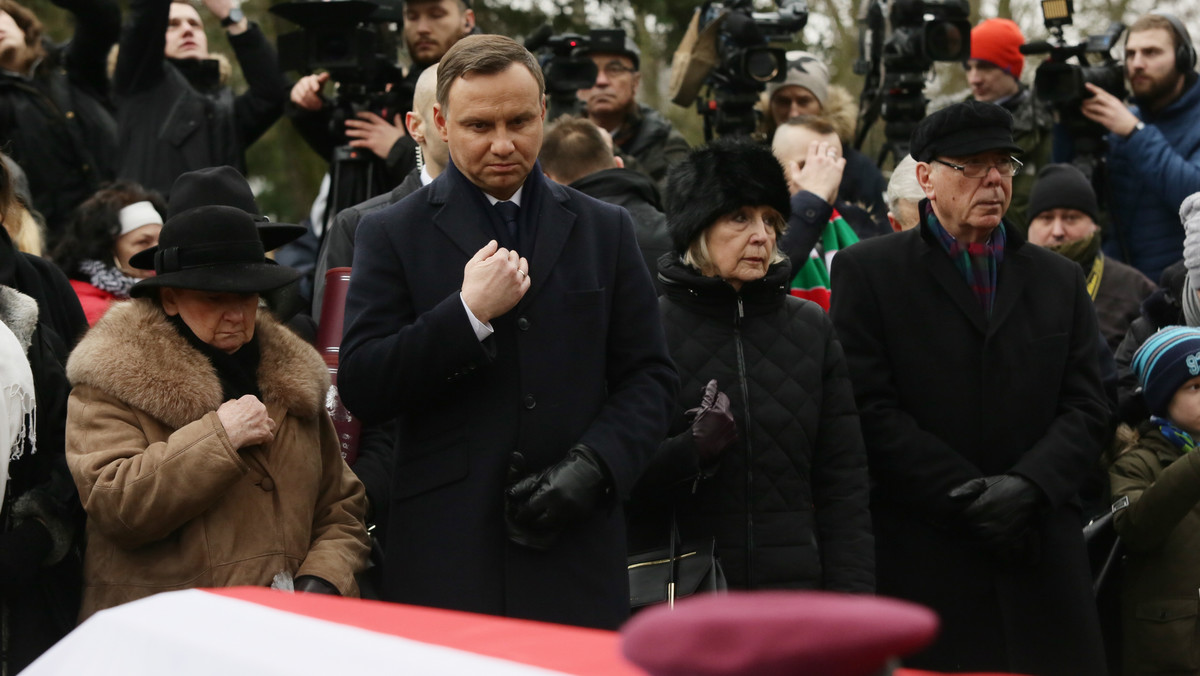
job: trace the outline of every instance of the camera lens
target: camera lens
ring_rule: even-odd
[[[748,49],[745,54],[743,64],[745,74],[750,78],[758,82],[770,82],[782,71],[778,53],[770,49]]]
[[[969,26],[955,21],[940,21],[927,24],[924,30],[924,39],[926,56],[935,61],[959,61],[966,60],[969,55]]]

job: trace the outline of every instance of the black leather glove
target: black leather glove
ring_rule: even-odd
[[[731,410],[731,404],[727,395],[719,391],[717,382],[714,378],[708,382],[704,389],[700,406],[687,410],[686,414],[692,418],[690,431],[701,465],[710,465],[717,460],[721,453],[739,438],[737,426]]]
[[[961,513],[962,522],[967,534],[984,546],[997,551],[1011,553],[1024,560],[1036,559],[1037,553],[1028,549],[1036,543],[1036,530],[1034,521],[1043,499],[1040,489],[1026,478],[1016,475],[1000,475],[973,479],[951,490],[947,497],[965,505]]]
[[[516,543],[538,550],[547,550],[566,527],[595,511],[612,491],[612,481],[602,463],[591,449],[583,445],[575,445],[563,460],[540,473],[526,476],[512,484],[506,491],[506,526],[509,539]],[[510,475],[517,474],[523,461],[518,454],[514,454]]]
[[[302,592],[315,593],[337,596],[341,595],[337,588],[323,579],[316,576],[308,575],[304,575],[295,579],[293,586],[294,590]]]

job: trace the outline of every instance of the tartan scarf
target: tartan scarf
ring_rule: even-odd
[[[830,309],[831,287],[829,270],[834,256],[838,251],[860,240],[838,211],[834,209],[823,233],[820,247],[814,247],[809,258],[794,275],[790,285],[791,295],[818,303],[827,313]]]
[[[925,220],[928,227],[933,231],[989,317],[993,311],[997,285],[998,269],[1003,260],[1006,238],[1003,222],[991,232],[988,243],[960,243],[941,225],[928,202],[924,202]]]

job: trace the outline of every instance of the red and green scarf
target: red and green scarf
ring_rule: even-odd
[[[859,241],[858,237],[838,211],[834,209],[823,233],[820,247],[815,247],[810,253],[810,258],[798,270],[791,281],[790,290],[791,295],[818,303],[826,311],[830,309],[831,288],[829,272],[835,253]]]

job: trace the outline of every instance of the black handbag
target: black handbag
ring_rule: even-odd
[[[1110,511],[1088,523],[1083,529],[1083,535],[1088,554],[1093,580],[1093,594],[1098,597],[1110,589],[1120,586],[1117,573],[1117,565],[1124,553],[1120,538],[1115,529],[1113,522],[1113,512]]]
[[[716,552],[715,538],[710,537],[686,541],[681,540],[673,514],[668,546],[629,555],[628,570],[630,590],[630,605],[632,609],[664,603],[673,608],[674,600],[705,592],[720,593],[729,589]]]

